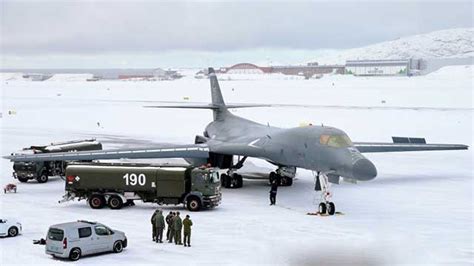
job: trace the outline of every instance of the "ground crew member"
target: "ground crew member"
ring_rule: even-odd
[[[270,192],[270,205],[275,205],[276,203],[276,198],[278,187],[277,181],[275,179],[271,184],[271,188],[269,194]]]
[[[155,239],[156,243],[163,243],[162,240],[163,233],[165,225],[164,216],[163,218],[162,212],[160,209],[157,214],[154,218],[155,225],[156,235]]]
[[[190,247],[191,228],[191,227],[193,224],[191,220],[189,215],[186,215],[186,217],[183,221],[184,233],[184,244],[185,248],[186,246]]]
[[[154,223],[155,219],[155,216],[158,214],[159,210],[155,210],[155,211],[152,215],[150,220],[152,225],[152,240],[155,241],[156,241],[156,232],[155,221]]]
[[[177,212],[176,215],[173,220],[173,225],[175,233],[175,244],[178,245],[182,245],[181,235],[182,229],[182,220],[179,215],[180,215],[180,212]]]
[[[172,231],[172,224],[173,212],[170,211],[168,215],[166,216],[165,220],[168,227],[166,236],[166,240],[169,242],[173,242],[171,241],[172,237],[171,233]]]

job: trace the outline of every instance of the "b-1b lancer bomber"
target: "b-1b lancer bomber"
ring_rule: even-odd
[[[232,114],[228,109],[235,108],[272,106],[256,104],[240,104],[226,105],[223,98],[216,75],[213,69],[209,67],[212,103],[208,104],[146,106],[152,108],[172,108],[209,109],[213,111],[213,121],[207,125],[202,136],[196,136],[195,144],[185,145],[171,145],[152,147],[145,149],[130,149],[89,151],[27,155],[15,155],[4,157],[14,161],[58,161],[133,158],[184,158],[194,165],[210,164],[221,169],[228,169],[226,173],[221,175],[222,186],[238,188],[242,186],[242,176],[236,173],[237,169],[241,168],[247,158],[251,157],[263,159],[275,165],[277,169],[269,175],[270,182],[278,182],[282,185],[288,186],[292,184],[297,168],[312,170],[316,176],[316,189],[322,192],[320,212],[326,212],[331,215],[335,213],[334,203],[330,201],[330,183],[339,183],[341,177],[353,182],[372,180],[377,176],[377,170],[373,163],[361,153],[380,152],[426,151],[437,150],[466,150],[469,146],[456,144],[426,144],[425,140],[420,138],[393,138],[394,143],[384,143],[352,142],[344,131],[332,127],[315,125],[285,129],[257,123]],[[238,156],[239,160],[234,165],[233,156]]]

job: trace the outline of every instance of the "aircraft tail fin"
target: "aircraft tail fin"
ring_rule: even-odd
[[[213,114],[214,120],[223,120],[229,113],[225,104],[221,91],[214,69],[211,66],[208,70],[208,73],[210,81],[211,90],[212,106],[216,108],[213,109]]]

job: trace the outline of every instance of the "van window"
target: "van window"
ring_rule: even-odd
[[[60,229],[54,228],[50,228],[48,232],[48,239],[58,241],[62,241],[64,237],[64,231]]]
[[[98,225],[94,227],[95,231],[96,234],[99,235],[109,235],[111,234],[109,230],[109,229],[104,226],[100,225]]]
[[[91,236],[92,232],[91,228],[89,227],[83,227],[85,228],[80,228],[78,229],[79,237],[81,238],[85,238]]]

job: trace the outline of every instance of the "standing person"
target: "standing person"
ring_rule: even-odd
[[[175,244],[178,245],[182,245],[181,235],[182,229],[182,220],[179,215],[180,215],[180,212],[178,211],[174,219],[174,223],[175,239]]]
[[[270,205],[275,205],[276,203],[276,198],[278,187],[277,181],[275,179],[271,184],[271,188],[269,194],[270,192]]]
[[[170,221],[170,225],[169,223],[170,229],[170,237],[168,242],[171,243],[172,243],[175,235],[174,227],[174,223],[175,217],[176,217],[175,212],[170,213],[172,214]]]
[[[152,215],[150,220],[152,225],[152,241],[156,241],[156,235],[155,218],[156,216],[159,211],[158,208]]]
[[[155,219],[156,234],[155,239],[156,243],[163,243],[162,238],[165,225],[165,223],[163,215],[161,210],[159,210],[157,214],[154,219]]]
[[[168,215],[166,216],[165,220],[168,227],[167,229],[166,238],[167,241],[170,242],[172,229],[172,224],[173,212],[170,211]]]
[[[186,217],[183,221],[184,233],[184,244],[185,248],[186,246],[190,247],[191,227],[193,224],[191,220],[189,215],[186,215]]]

